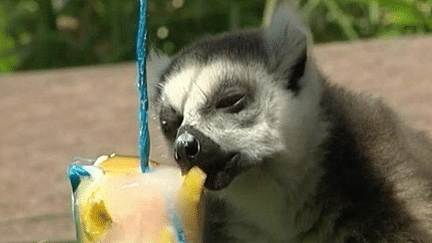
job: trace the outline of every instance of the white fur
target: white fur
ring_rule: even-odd
[[[170,104],[177,112],[182,112],[186,97],[188,97],[188,94],[191,84],[193,84],[195,77],[199,71],[199,68],[196,66],[191,65],[191,66],[183,69],[179,72],[173,74],[167,78],[171,81],[165,84],[163,88],[164,92],[161,97],[162,101]]]

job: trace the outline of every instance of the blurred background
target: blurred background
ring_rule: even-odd
[[[125,62],[134,60],[134,43],[137,0],[0,0],[0,73],[24,70],[45,69],[74,66]],[[352,41],[363,38],[389,38],[410,35],[420,35],[432,32],[432,0],[290,0],[298,5],[305,22],[310,24],[315,43],[338,41]],[[257,27],[268,24],[272,12],[280,0],[268,0],[149,0],[148,10],[149,20],[148,30],[150,43],[167,54],[173,54],[184,45],[201,36],[246,27]]]

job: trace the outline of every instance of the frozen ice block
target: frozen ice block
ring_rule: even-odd
[[[73,191],[73,208],[79,242],[138,242],[161,243],[200,243],[202,236],[203,210],[204,205],[203,186],[205,179],[205,174],[197,167],[191,169],[186,175],[182,176],[180,171],[177,167],[161,166],[150,162],[150,173],[141,173],[139,157],[112,155],[99,157],[92,166],[72,165],[69,169],[69,175]]]

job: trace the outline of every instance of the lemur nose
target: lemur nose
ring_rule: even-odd
[[[179,135],[175,141],[174,146],[174,152],[175,158],[177,161],[190,162],[199,154],[200,150],[200,144],[198,140],[191,134],[186,131],[183,134]]]

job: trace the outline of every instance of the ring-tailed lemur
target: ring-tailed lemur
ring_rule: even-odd
[[[396,114],[380,100],[328,83],[315,66],[308,48],[306,35],[283,6],[276,14],[270,28],[229,33],[203,39],[186,48],[177,55],[162,74],[157,95],[157,107],[162,129],[173,145],[175,159],[184,171],[197,165],[209,175],[204,185],[210,190],[204,243],[259,242],[315,243],[358,242],[431,242],[432,226],[432,143],[424,134],[413,130],[400,122]]]

